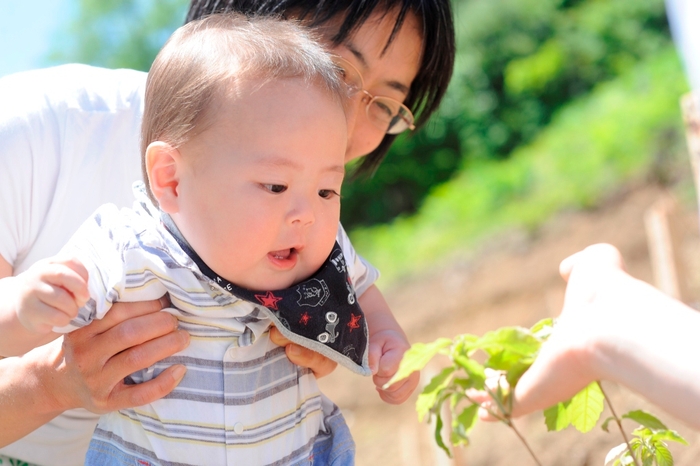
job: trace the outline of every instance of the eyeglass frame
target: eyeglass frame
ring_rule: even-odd
[[[372,94],[364,88],[364,80],[362,74],[355,66],[342,56],[333,54],[331,58],[335,65],[345,72],[348,67],[356,73],[360,81],[360,87],[351,86],[344,78],[343,80],[352,91],[349,95],[352,96],[360,92],[364,94],[368,99],[365,108],[368,119],[376,126],[383,129],[384,122],[380,122],[374,117],[370,116],[370,109],[371,105],[381,99],[389,101],[394,103],[398,106],[399,110],[391,119],[388,123],[398,116],[406,125],[406,127],[396,132],[390,132],[392,126],[386,127],[386,134],[390,134],[395,135],[407,130],[415,130],[415,117],[409,108],[401,102],[392,98],[384,96],[376,96]],[[410,121],[405,117],[410,116]],[[405,113],[402,115],[401,110]]]

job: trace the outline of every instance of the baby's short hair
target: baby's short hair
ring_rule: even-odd
[[[175,31],[154,60],[147,79],[141,137],[142,170],[149,191],[145,160],[146,149],[153,141],[162,141],[177,147],[187,142],[192,135],[203,131],[209,123],[218,97],[234,93],[243,86],[260,86],[277,79],[301,78],[326,90],[341,102],[342,79],[330,56],[317,41],[310,30],[295,21],[271,17],[250,17],[229,13],[209,15],[202,19],[190,22]]]

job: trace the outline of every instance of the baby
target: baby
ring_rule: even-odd
[[[291,364],[282,348],[269,341],[269,329],[272,323],[291,341],[315,350],[358,373],[368,375],[368,326],[355,298],[369,285],[371,273],[357,271],[354,251],[339,226],[340,194],[348,129],[343,106],[346,90],[332,58],[295,22],[215,14],[178,29],[158,55],[148,75],[142,133],[144,183],[135,186],[137,201],[132,210],[103,205],[73,236],[59,258],[40,262],[27,272],[11,301],[16,305],[16,322],[1,323],[5,349],[16,340],[38,345],[102,317],[115,301],[143,301],[169,294],[173,313],[191,336],[190,348],[128,378],[132,384],[150,380],[172,364],[183,364],[188,370],[178,387],[166,398],[141,407],[107,414],[99,420],[85,464],[340,464],[354,464],[354,444],[339,409],[321,394],[312,371]]]

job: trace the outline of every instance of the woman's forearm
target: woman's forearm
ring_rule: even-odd
[[[604,378],[623,384],[695,428],[700,428],[700,364],[696,361],[700,355],[700,313],[673,299],[647,284],[628,277],[634,284],[630,285],[627,303],[620,299],[616,302],[627,307],[627,319],[616,327],[617,335],[609,334],[601,348],[601,368]]]
[[[57,400],[52,394],[59,388],[55,386],[56,377],[53,365],[56,358],[57,350],[60,351],[60,341],[35,349],[20,357],[0,359],[0,410],[2,422],[0,422],[0,448],[23,437],[60,414],[64,410],[72,407],[59,407]]]

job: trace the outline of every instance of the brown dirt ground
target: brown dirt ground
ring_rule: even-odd
[[[634,276],[649,282],[653,280],[643,219],[646,209],[668,192],[664,188],[641,183],[616,194],[595,210],[561,214],[534,234],[513,232],[492,240],[464,258],[384,290],[385,295],[395,314],[412,342],[429,342],[441,336],[451,337],[463,333],[479,334],[506,325],[530,325],[544,317],[557,315],[563,302],[564,284],[558,274],[558,264],[562,259],[592,243],[607,242],[617,245],[625,258],[628,271]],[[455,451],[455,460],[450,460],[433,446],[432,427],[418,422],[414,409],[415,395],[401,406],[384,404],[375,393],[371,381],[340,369],[320,381],[324,392],[342,408],[357,443],[358,465],[407,466],[439,465],[462,466],[535,465],[511,430],[499,424],[477,424],[471,436],[472,446]],[[598,427],[584,436],[571,428],[557,433],[546,433],[541,413],[518,420],[517,424],[544,465],[565,465],[569,466],[602,465],[608,450],[622,441],[617,433],[606,433]],[[693,303],[700,301],[700,245],[697,210],[689,203],[678,203],[673,222],[685,301]],[[672,446],[677,465],[700,465],[700,435],[620,386],[605,384],[618,412],[642,408],[654,413],[688,440],[691,446]],[[423,374],[422,384],[430,378],[426,374],[438,367],[428,367]],[[636,426],[628,425],[630,431]]]

